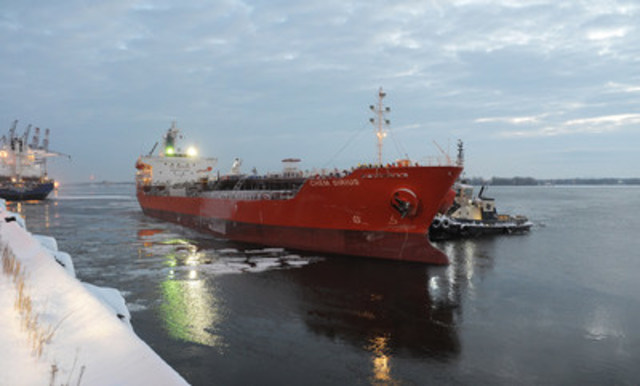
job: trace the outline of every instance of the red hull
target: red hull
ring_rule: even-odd
[[[427,236],[428,228],[444,197],[461,171],[459,167],[395,167],[375,169],[356,169],[346,177],[308,179],[292,199],[279,199],[264,196],[265,192],[256,192],[257,196],[238,198],[238,192],[206,192],[194,197],[183,195],[153,195],[145,193],[142,185],[138,185],[138,200],[145,214],[181,224],[232,240],[317,252],[439,264],[448,264],[447,257],[429,243]],[[411,210],[403,215],[393,204],[396,197],[411,202]]]

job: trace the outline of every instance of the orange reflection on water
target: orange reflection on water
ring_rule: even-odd
[[[8,201],[6,204],[7,210],[13,212],[20,214],[27,224],[34,226],[37,228],[43,227],[46,229],[50,228],[52,224],[51,221],[52,216],[51,212],[53,211],[53,218],[58,218],[57,207],[58,202],[49,200],[26,200],[22,201]],[[38,221],[34,224],[29,224],[30,221]]]
[[[137,236],[140,237],[147,237],[152,236],[159,233],[164,232],[160,229],[141,229],[137,232]]]
[[[163,232],[163,230],[159,229],[140,229],[137,233],[138,239],[143,239]],[[152,241],[144,240],[143,243],[143,249],[139,249],[138,253],[138,257],[147,256],[152,256],[152,254],[148,251],[145,253],[144,249],[150,248],[154,245]]]
[[[44,210],[44,218],[45,224],[44,224],[46,229],[50,228],[50,213],[49,206],[50,205],[46,204]]]
[[[371,351],[373,355],[372,363],[373,365],[373,382],[377,383],[381,382],[385,384],[393,384],[395,383],[391,376],[391,366],[390,364],[391,356],[387,354],[388,350],[389,336],[387,335],[375,336],[369,340],[369,346],[366,348]]]

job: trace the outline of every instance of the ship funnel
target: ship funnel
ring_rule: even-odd
[[[302,173],[298,170],[298,165],[301,160],[297,158],[287,158],[282,160],[283,168],[283,176],[286,177],[296,177],[301,176]]]

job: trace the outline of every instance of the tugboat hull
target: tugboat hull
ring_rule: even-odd
[[[480,221],[456,219],[445,216],[435,217],[429,229],[429,238],[434,241],[462,238],[477,237],[486,235],[509,234],[525,233],[529,231],[533,224],[524,217],[512,217],[511,219],[502,221]]]

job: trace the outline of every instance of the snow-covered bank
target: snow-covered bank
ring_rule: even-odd
[[[25,229],[24,220],[17,214],[8,212],[0,198],[0,255],[3,262],[0,277],[0,317],[3,323],[0,333],[0,370],[2,374],[2,384],[13,385],[50,384],[61,385],[181,385],[186,383],[178,373],[170,367],[134,333],[129,323],[129,314],[122,297],[117,290],[90,285],[76,280],[72,260],[68,254],[58,251],[55,239],[44,236],[34,236]]]

